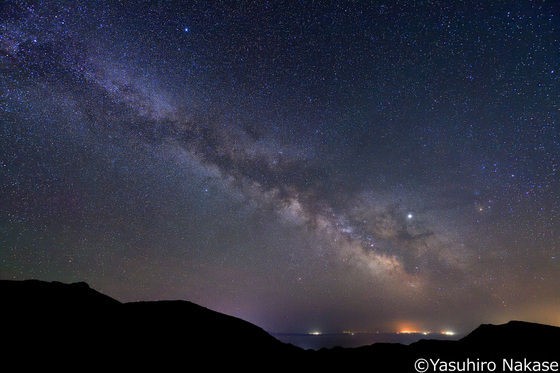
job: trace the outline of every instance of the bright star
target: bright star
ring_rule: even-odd
[[[408,213],[407,218],[408,220],[409,218],[409,220],[413,218],[413,214],[412,213]]]
[[[189,33],[190,32],[190,28],[189,27],[185,27],[184,30],[185,33]]]

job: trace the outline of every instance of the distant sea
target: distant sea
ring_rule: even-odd
[[[450,336],[434,333],[426,335],[418,333],[332,333],[316,335],[308,334],[272,333],[272,335],[283,342],[292,344],[305,349],[312,349],[317,350],[322,348],[343,347],[356,347],[374,344],[375,343],[394,343],[409,344],[422,339],[456,340],[462,337],[457,335]]]

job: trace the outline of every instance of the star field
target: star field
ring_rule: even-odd
[[[480,323],[522,319],[560,325],[557,283],[560,277],[560,6],[554,1],[401,1],[360,3],[340,2],[95,2],[6,1],[0,5],[0,277],[85,282],[121,300],[184,298],[245,319],[272,331],[343,330],[393,330],[404,323],[420,330],[466,330]]]

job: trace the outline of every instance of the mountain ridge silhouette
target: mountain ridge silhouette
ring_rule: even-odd
[[[240,367],[251,369],[266,369],[260,363],[263,359],[278,368],[322,368],[371,366],[373,371],[414,372],[414,361],[419,358],[460,359],[470,358],[487,359],[514,358],[559,359],[560,327],[518,321],[513,321],[500,325],[483,324],[458,341],[436,340],[420,340],[409,345],[381,343],[355,348],[338,347],[316,351],[302,349],[279,341],[261,328],[241,319],[214,311],[188,301],[163,301],[122,303],[93,289],[83,282],[68,284],[35,280],[14,281],[0,279],[0,294],[5,324],[3,335],[8,344],[4,351],[8,357],[16,359],[20,364],[43,368],[52,363],[58,368],[71,370],[88,362],[89,366],[100,368],[108,365],[124,368],[143,368],[148,367],[167,370],[178,364],[204,364],[207,368]]]

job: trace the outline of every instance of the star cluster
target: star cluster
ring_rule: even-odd
[[[273,331],[336,330],[389,330],[399,323],[412,323],[424,330],[442,328],[441,323],[461,331],[480,323],[518,318],[560,324],[556,283],[560,280],[560,31],[560,10],[553,1],[300,2],[93,2],[7,1],[0,5],[0,220],[0,277],[71,281],[84,280],[121,300],[182,298],[241,317]]]

